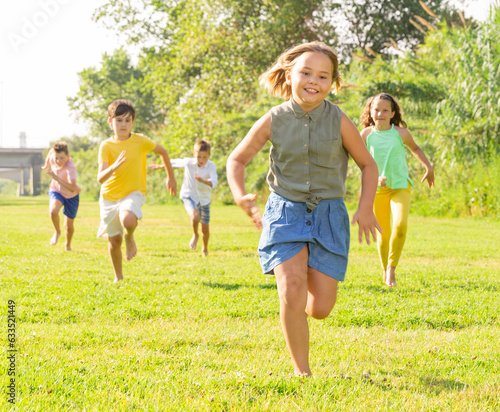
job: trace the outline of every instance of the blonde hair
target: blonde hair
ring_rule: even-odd
[[[286,73],[291,70],[295,64],[296,60],[303,54],[307,52],[317,52],[322,53],[329,57],[333,65],[332,82],[332,89],[336,93],[340,87],[341,81],[341,77],[338,68],[338,60],[337,55],[331,47],[322,42],[314,41],[315,42],[304,43],[289,49],[279,56],[276,62],[265,72],[259,76],[259,81],[261,86],[267,89],[272,96],[280,97],[288,101],[292,95],[291,85],[286,83]]]

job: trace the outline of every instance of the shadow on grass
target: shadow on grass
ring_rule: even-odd
[[[444,391],[456,391],[460,392],[466,389],[468,385],[454,380],[446,379],[439,379],[432,377],[427,377],[419,377],[422,384],[428,387],[428,389],[437,395]]]
[[[276,285],[274,284],[248,285],[250,284],[227,284],[215,282],[202,282],[203,285],[211,288],[215,288],[227,290],[236,290],[243,287],[251,288],[266,289],[277,289]]]

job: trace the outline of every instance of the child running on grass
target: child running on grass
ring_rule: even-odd
[[[434,169],[422,150],[415,142],[402,117],[400,106],[394,97],[386,93],[382,93],[368,99],[361,118],[363,128],[361,135],[377,164],[379,172],[378,190],[375,197],[374,212],[383,232],[378,238],[377,245],[383,272],[383,281],[389,287],[396,286],[396,270],[406,238],[411,192],[409,187],[413,185],[409,177],[404,145],[406,145],[417,159],[424,167],[426,171],[421,181],[427,180],[429,189],[434,185]],[[391,213],[392,215],[392,229],[391,226]]]
[[[256,227],[263,229],[259,245],[259,257],[264,274],[275,274],[280,300],[280,319],[296,376],[311,376],[309,361],[309,339],[308,316],[323,320],[329,315],[336,301],[338,282],[344,280],[347,266],[349,245],[349,218],[343,201],[349,154],[362,170],[362,188],[358,209],[351,222],[359,225],[359,242],[365,236],[368,244],[370,232],[375,239],[378,225],[373,212],[373,202],[377,185],[377,165],[367,150],[355,125],[338,107],[325,99],[332,90],[337,91],[340,85],[337,54],[328,46],[318,41],[299,45],[283,53],[272,67],[260,76],[260,82],[275,96],[281,97],[287,101],[274,107],[252,126],[248,134],[230,155],[227,162],[227,178],[236,203],[250,216]],[[245,167],[269,140],[272,145],[270,151],[270,168],[267,179],[271,192],[262,219],[255,203],[256,196],[245,191]]]
[[[166,185],[171,195],[176,196],[177,186],[173,171],[167,151],[162,147],[143,135],[130,132],[134,124],[136,112],[130,101],[126,100],[116,100],[108,106],[108,122],[115,135],[101,143],[99,150],[99,166],[97,180],[101,183],[100,206],[101,222],[97,237],[107,235],[109,252],[116,282],[123,280],[121,244],[124,230],[125,232],[126,259],[130,260],[137,254],[137,248],[134,238],[134,232],[142,215],[141,207],[146,202],[144,197],[147,187],[146,168],[146,154],[152,151],[161,157],[167,176]]]
[[[193,154],[193,158],[171,159],[171,163],[173,167],[184,167],[184,175],[183,182],[180,193],[180,198],[190,218],[193,234],[189,244],[190,249],[195,250],[199,239],[199,233],[198,229],[201,221],[202,240],[203,244],[201,252],[203,257],[208,255],[208,243],[210,235],[209,227],[210,217],[210,204],[212,191],[217,184],[218,178],[215,164],[209,160],[211,153],[211,146],[206,140],[199,140],[194,144]],[[149,168],[156,169],[163,169],[162,165],[152,164]]]
[[[55,231],[50,240],[50,245],[56,245],[61,234],[59,212],[62,206],[65,217],[64,221],[65,231],[65,247],[66,251],[71,251],[71,243],[74,232],[74,220],[77,214],[79,203],[79,194],[81,189],[77,184],[77,173],[75,165],[69,154],[68,144],[64,142],[58,142],[53,145],[46,158],[45,163],[42,169],[47,169],[47,173],[52,177],[48,192],[50,197],[49,210],[50,215]]]

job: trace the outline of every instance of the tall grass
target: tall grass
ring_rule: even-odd
[[[256,252],[259,233],[253,230],[247,218],[236,207],[215,205],[212,211],[210,254],[207,259],[189,250],[189,222],[181,205],[146,205],[137,233],[138,256],[124,265],[125,281],[118,287],[112,284],[111,266],[106,251],[106,242],[95,238],[98,221],[98,203],[83,201],[77,219],[72,252],[64,252],[63,242],[51,248],[48,243],[52,232],[47,197],[21,199],[0,197],[0,309],[2,359],[6,366],[6,321],[8,300],[15,300],[17,322],[16,407],[12,407],[2,395],[0,410],[39,411],[499,411],[500,407],[500,331],[498,315],[500,281],[499,224],[493,220],[410,217],[408,238],[400,266],[397,288],[389,290],[382,285],[376,247],[357,244],[353,236],[347,280],[340,286],[338,302],[329,318],[323,321],[311,320],[311,363],[314,375],[311,379],[294,379],[279,322],[277,293],[273,277],[261,275]],[[2,374],[1,385],[7,387],[8,374]]]

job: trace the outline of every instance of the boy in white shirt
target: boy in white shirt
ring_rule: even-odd
[[[218,178],[215,164],[209,160],[211,153],[211,148],[209,143],[204,140],[199,140],[194,144],[193,154],[193,158],[171,159],[171,163],[173,167],[184,167],[184,177],[180,197],[190,218],[193,234],[189,244],[190,249],[195,250],[198,242],[199,236],[198,228],[201,221],[202,240],[203,242],[202,251],[202,256],[208,256],[208,243],[210,234],[209,230],[210,214],[210,204],[212,191],[217,184]],[[163,165],[149,165],[153,169],[163,169]]]

